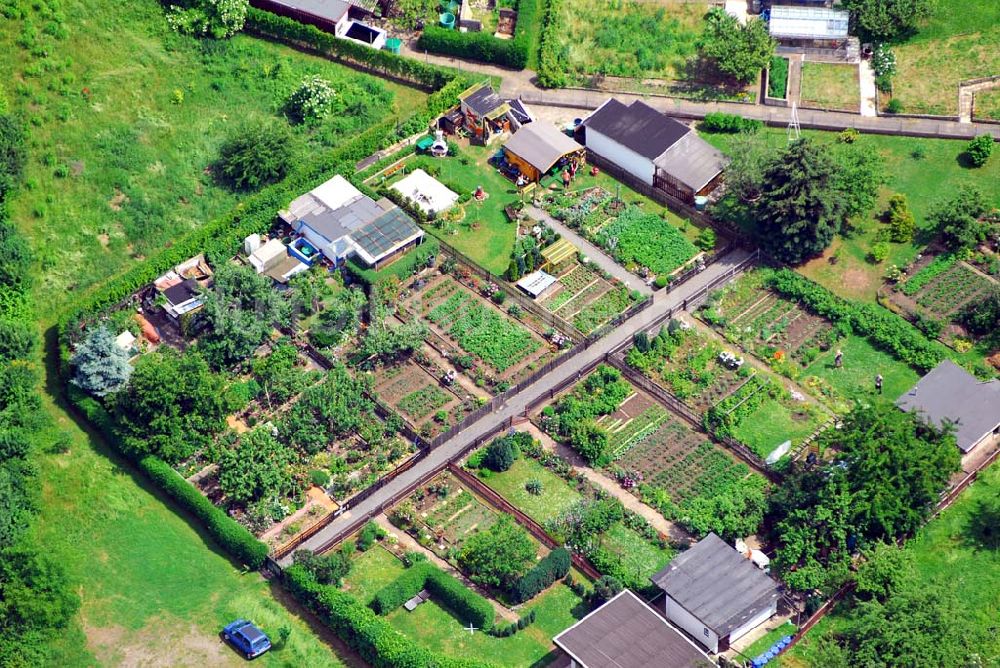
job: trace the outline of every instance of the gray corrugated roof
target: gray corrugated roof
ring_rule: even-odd
[[[630,591],[625,590],[552,640],[555,644],[573,657],[582,668],[691,668],[714,665],[705,654]]]
[[[715,534],[711,532],[707,537],[673,559],[666,567],[651,578],[654,583],[686,610],[697,618],[720,637],[725,636],[771,605],[779,596],[777,583]]]
[[[564,134],[547,121],[535,121],[521,127],[504,145],[505,149],[515,154],[545,174],[562,156],[581,150],[582,146]]]
[[[921,378],[915,386],[896,401],[897,406],[906,412],[919,411],[934,424],[940,426],[946,420],[955,423],[957,443],[962,452],[968,452],[986,435],[1000,426],[1000,380],[980,381],[950,360],[944,360],[928,374]]]
[[[616,99],[611,98],[583,122],[583,126],[591,128],[650,160],[657,158],[687,134],[691,132],[690,128],[684,124],[663,114],[640,100],[635,101],[627,107]]]
[[[656,167],[698,192],[723,171],[729,160],[721,152],[702,139],[695,133],[689,132],[653,161]]]
[[[367,196],[363,196],[336,210],[331,210],[324,206],[308,213],[300,218],[310,227],[331,241],[335,241],[347,235],[376,220],[384,211],[376,202]]]

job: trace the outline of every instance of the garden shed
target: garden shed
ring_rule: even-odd
[[[554,167],[575,162],[582,162],[585,149],[548,122],[539,120],[521,127],[506,143],[503,148],[506,160],[531,182],[537,182]]]
[[[696,668],[715,665],[705,653],[631,591],[626,589],[553,638],[553,642],[567,657],[570,668],[649,668],[653,666],[665,668]]]
[[[836,49],[846,44],[849,36],[849,12],[820,6],[795,6],[777,5],[771,7],[769,22],[769,34],[783,45],[829,49]]]
[[[495,137],[511,130],[511,124],[508,115],[510,108],[509,104],[496,92],[488,82],[484,82],[471,87],[459,95],[459,107],[463,120],[465,129],[477,140],[487,145]]]
[[[712,653],[728,650],[730,644],[769,619],[776,613],[779,594],[777,583],[745,557],[715,534],[711,532],[707,537],[676,557],[662,570],[650,578],[665,594],[664,611],[667,618],[683,629]]]
[[[391,186],[391,189],[401,194],[430,216],[443,212],[452,207],[457,201],[459,196],[436,179],[421,169],[416,169],[399,181]]]
[[[691,203],[696,195],[707,195],[719,185],[728,159],[719,151],[699,137],[691,128],[638,100],[627,106],[611,97],[582,122],[580,132],[587,150],[601,162],[609,163],[635,181],[648,188]]]
[[[938,426],[948,423],[954,424],[957,444],[963,454],[968,453],[981,444],[1000,435],[1000,380],[981,381],[950,360],[945,360],[918,381],[916,385],[897,400],[895,405],[907,412],[919,412],[930,422]]]
[[[539,270],[524,276],[516,283],[517,287],[533,298],[536,299],[546,291],[550,287],[557,282],[557,278],[543,271]]]

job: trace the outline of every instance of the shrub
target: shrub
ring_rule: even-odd
[[[620,580],[613,576],[605,575],[595,582],[593,593],[594,601],[600,604],[609,600],[623,591],[624,587]]]
[[[539,496],[543,490],[543,486],[541,482],[537,479],[530,479],[525,484],[525,490],[530,494],[535,496]]]
[[[572,564],[570,553],[567,549],[561,547],[555,549],[542,559],[530,570],[517,581],[513,588],[512,594],[517,603],[522,603],[531,599],[558,580],[563,578],[568,574]]]
[[[425,553],[416,551],[407,551],[402,555],[401,560],[406,568],[410,568],[417,564],[427,562],[427,556]]]
[[[915,219],[908,205],[905,195],[895,194],[890,197],[888,210],[886,214],[886,220],[889,226],[890,237],[893,242],[901,243],[911,241],[915,231]]]
[[[897,114],[902,113],[904,108],[902,102],[897,98],[894,97],[887,103],[885,111],[890,114]]]
[[[220,39],[228,38],[243,29],[249,8],[249,0],[195,0],[183,6],[171,5],[167,13],[168,24],[175,30],[183,34]]]
[[[714,229],[706,226],[699,234],[694,244],[702,251],[710,251],[715,248],[717,241],[717,235]]]
[[[875,75],[876,85],[880,91],[887,93],[892,91],[892,79],[896,72],[896,56],[886,44],[879,44],[874,51],[871,60],[871,65]]]
[[[215,167],[220,180],[234,189],[254,191],[280,180],[287,174],[292,164],[295,152],[293,135],[285,123],[265,123],[244,125],[238,129],[225,141],[220,149],[220,155]]]
[[[981,134],[972,139],[967,146],[966,151],[969,161],[974,167],[981,167],[986,164],[992,152],[993,148],[994,140],[992,136],[988,134]]]
[[[768,76],[768,96],[783,99],[786,95],[787,80],[789,63],[787,59],[779,56],[771,56],[770,65]]]
[[[887,259],[890,249],[888,242],[882,241],[878,241],[872,245],[870,253],[871,260],[875,263],[880,263]]]
[[[330,481],[330,475],[324,470],[312,470],[309,474],[310,481],[314,486],[326,488]]]
[[[488,600],[467,588],[458,580],[429,562],[416,563],[391,583],[377,592],[371,603],[371,608],[380,615],[384,615],[396,609],[425,588],[465,623],[470,623],[485,631],[493,625],[494,611]]]
[[[352,564],[350,546],[345,544],[340,549],[325,555],[317,555],[310,550],[306,549],[297,550],[293,555],[293,563],[302,567],[309,571],[314,578],[321,584],[332,584],[339,587],[343,579],[350,571]]]
[[[497,438],[487,446],[483,460],[483,464],[490,469],[497,472],[507,471],[520,454],[515,443],[511,437],[506,436]]]
[[[699,129],[708,132],[736,134],[742,132],[755,132],[763,127],[763,123],[757,120],[747,119],[737,115],[721,112],[712,112],[707,114],[699,124]]]
[[[385,536],[385,531],[372,521],[368,521],[362,529],[357,540],[356,547],[358,551],[367,551],[373,545],[375,541]]]
[[[288,116],[293,120],[301,123],[319,120],[328,116],[332,113],[337,95],[329,82],[318,75],[313,75],[305,78],[287,100],[285,109]]]

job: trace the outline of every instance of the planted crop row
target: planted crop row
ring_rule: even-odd
[[[633,294],[624,286],[619,286],[603,294],[597,299],[583,308],[573,317],[573,325],[584,334],[588,334],[604,323],[627,310],[633,304]]]
[[[937,256],[928,264],[907,280],[901,284],[900,288],[903,293],[909,296],[915,295],[918,292],[935,278],[950,268],[956,261],[955,255],[949,253]]]
[[[476,302],[473,298],[459,291],[452,295],[443,303],[434,308],[428,316],[431,321],[444,328],[464,350],[477,356],[496,370],[502,372],[536,351],[540,345],[527,330],[493,309]]]
[[[453,398],[449,393],[434,385],[428,385],[405,396],[398,404],[400,409],[417,419],[422,418],[445,405]]]
[[[602,229],[597,236],[599,243],[612,254],[617,261],[626,265],[635,265],[647,268],[656,275],[668,274],[681,266],[697,254],[697,248],[683,236],[681,232],[660,216],[645,212],[634,206],[628,206],[617,218]]]

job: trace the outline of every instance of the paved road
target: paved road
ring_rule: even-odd
[[[727,254],[673,291],[661,291],[654,296],[653,305],[638,314],[595,343],[588,349],[574,357],[511,398],[496,411],[488,415],[431,452],[412,467],[388,483],[378,492],[336,518],[328,525],[300,545],[299,549],[316,550],[337,539],[353,522],[355,518],[378,514],[386,504],[396,501],[397,496],[412,484],[426,479],[430,472],[464,454],[478,438],[486,436],[498,425],[509,419],[523,414],[529,404],[547,393],[565,380],[577,375],[585,368],[631,338],[634,332],[648,326],[671,309],[678,307],[700,289],[718,278],[723,277],[749,256],[749,252],[740,248]],[[291,564],[291,554],[279,561],[282,566]]]
[[[571,242],[590,260],[596,264],[609,274],[619,280],[630,288],[648,296],[653,294],[653,290],[638,276],[628,271],[610,257],[602,250],[556,219],[543,210],[533,205],[529,205],[524,209],[530,217],[543,222]]]
[[[771,125],[786,126],[790,119],[790,108],[724,102],[699,102],[666,97],[576,89],[540,89],[535,82],[535,73],[530,70],[519,71],[450,57],[419,53],[404,47],[403,54],[428,62],[502,79],[501,93],[508,97],[519,97],[527,104],[575,108],[592,111],[612,95],[626,104],[638,98],[665,113],[686,118],[699,119],[712,112],[727,112],[763,121]],[[870,117],[856,113],[798,109],[800,127],[836,131],[851,127],[863,132],[935,138],[969,139],[979,134],[990,134],[1000,141],[1000,124],[978,123],[916,118],[902,118],[890,115]]]

